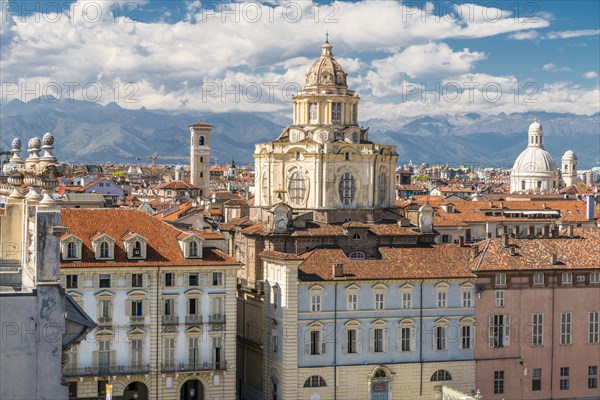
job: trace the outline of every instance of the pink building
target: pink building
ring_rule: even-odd
[[[474,254],[478,278],[476,284],[476,318],[478,325],[475,353],[477,387],[485,399],[600,399],[598,372],[600,365],[600,230],[596,228],[570,229],[560,233],[556,229],[542,237],[523,239],[513,239],[506,234],[501,237],[481,242]]]

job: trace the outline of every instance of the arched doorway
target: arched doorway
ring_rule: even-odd
[[[146,385],[142,382],[134,381],[129,384],[125,389],[123,393],[123,400],[148,400],[148,389]]]
[[[203,387],[202,383],[196,379],[187,380],[183,385],[180,390],[180,400],[204,400],[204,396]]]
[[[390,381],[390,374],[388,369],[384,367],[380,367],[374,369],[371,374],[369,381],[369,390],[370,394],[369,399],[372,400],[386,400],[390,399],[391,395]]]

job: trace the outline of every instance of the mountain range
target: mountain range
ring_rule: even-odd
[[[147,157],[156,152],[160,163],[189,163],[189,136],[188,125],[200,121],[214,125],[210,153],[220,162],[228,162],[233,159],[242,164],[252,163],[253,144],[273,140],[290,121],[278,114],[234,112],[189,114],[168,112],[163,110],[131,109],[123,108],[115,103],[104,105],[91,102],[46,97],[24,102],[16,100],[0,105],[0,149],[8,150],[13,137],[20,137],[25,144],[30,137],[41,136],[46,132],[52,132],[56,139],[56,155],[63,161],[77,163],[105,163],[138,162],[135,157]],[[393,119],[370,119],[360,123],[369,127],[370,141],[398,145],[399,163],[420,162],[510,167],[527,142],[527,128],[534,118],[541,120],[544,128],[544,145],[558,163],[566,150],[571,149],[577,154],[580,170],[600,165],[600,112],[590,116],[562,113],[538,113],[483,115],[472,113],[436,116],[404,117]]]

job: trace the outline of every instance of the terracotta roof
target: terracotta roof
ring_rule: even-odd
[[[203,248],[203,259],[185,259],[182,252],[177,239],[182,232],[169,224],[158,219],[142,211],[134,209],[62,209],[62,224],[68,227],[68,234],[72,234],[83,240],[82,261],[61,261],[61,268],[78,267],[93,267],[148,266],[169,265],[173,266],[182,265],[238,265],[237,261],[225,253],[215,248]],[[90,236],[98,232],[103,233],[115,239],[115,259],[108,261],[97,261],[94,256],[90,240]],[[128,260],[124,246],[123,241],[118,239],[129,232],[136,233],[148,239],[146,260]]]
[[[317,249],[304,254],[306,261],[299,266],[299,281],[310,281],[333,280],[332,273],[333,264],[343,264],[344,279],[358,280],[363,279],[373,280],[394,279],[471,278],[476,276],[469,271],[471,265],[469,248],[452,245],[434,245],[427,247],[401,247],[397,248],[383,247],[379,249],[382,254],[383,259],[372,259],[360,260],[348,259],[341,249]]]
[[[350,221],[342,224],[342,227],[347,229],[349,228],[353,228],[364,229],[369,228],[369,225],[366,224],[359,221]]]
[[[197,187],[183,181],[172,181],[170,182],[162,183],[151,188],[154,190],[158,190],[162,189],[173,190],[194,189],[197,189]]]
[[[489,239],[479,244],[482,251],[476,259],[477,263],[477,271],[490,271],[503,270],[512,271],[539,270],[570,269],[600,269],[600,228],[575,228],[574,233],[574,238],[569,238],[564,231],[559,238],[509,239],[509,248],[503,247],[503,238]],[[558,263],[553,265],[551,261],[551,254],[556,254]],[[510,256],[511,247],[515,249],[516,255]]]
[[[249,226],[254,225],[255,222],[254,222],[247,217],[241,217],[229,221],[229,222],[222,224],[219,226],[221,230],[234,230],[239,227],[245,227]]]
[[[297,255],[289,253],[285,253],[276,251],[264,251],[260,253],[259,254],[260,257],[264,257],[275,258],[283,260],[302,260],[305,258],[304,257]]]
[[[201,127],[213,127],[212,125],[202,122],[199,122],[195,123],[191,125],[188,126],[190,127],[196,126]]]

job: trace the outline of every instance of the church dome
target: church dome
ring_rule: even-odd
[[[542,173],[544,174],[549,173],[553,176],[557,170],[556,164],[552,156],[547,151],[540,147],[527,147],[517,158],[513,167],[513,173],[532,174]]]
[[[568,150],[564,153],[563,158],[568,158],[577,159],[577,157],[573,151],[572,150]]]
[[[314,88],[318,87],[339,88],[347,89],[346,79],[347,75],[339,63],[333,58],[332,51],[332,45],[327,42],[322,45],[322,50],[321,57],[317,60],[314,63],[308,71],[306,75],[306,81],[305,88]]]
[[[534,122],[530,124],[529,129],[529,131],[536,130],[542,130],[542,127],[540,123],[536,120]]]

